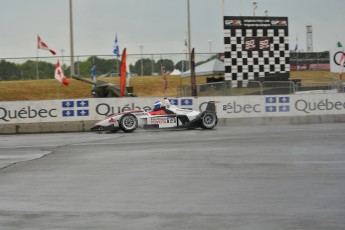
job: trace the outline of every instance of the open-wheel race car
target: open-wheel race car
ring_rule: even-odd
[[[138,128],[184,128],[191,129],[195,128],[212,129],[217,125],[218,120],[216,112],[215,101],[209,101],[205,111],[195,111],[187,109],[182,109],[170,104],[168,99],[165,98],[163,103],[159,101],[155,103],[153,111],[148,112],[144,110],[134,110],[121,113],[113,114],[98,122],[95,125],[91,130],[94,131],[107,131],[116,132],[120,130],[127,132],[132,132]]]

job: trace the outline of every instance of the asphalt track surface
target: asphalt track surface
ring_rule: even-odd
[[[72,133],[20,135],[0,135],[0,230],[38,230],[63,229],[98,230],[109,229],[132,230],[165,230],[186,229],[205,230],[218,229],[261,230],[299,229],[326,230],[345,229],[345,124],[319,124],[313,125],[226,127],[218,126],[215,130],[153,131],[138,130],[131,134],[119,133],[114,134]]]

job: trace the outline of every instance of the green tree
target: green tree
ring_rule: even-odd
[[[140,59],[136,61],[134,65],[130,65],[130,69],[131,73],[134,73],[138,75],[141,75],[141,61],[143,64],[143,75],[148,76],[152,75],[152,66],[156,67],[155,66],[154,60],[146,58],[142,59]],[[157,68],[153,68],[155,69],[156,72],[157,70]]]
[[[0,65],[0,80],[16,80],[20,79],[20,75],[17,66],[13,63],[11,63],[4,60],[1,60]]]
[[[91,74],[92,63],[88,61],[80,61],[75,63],[75,66],[76,70],[75,68],[76,73],[74,74],[79,75],[82,77],[89,78]]]
[[[49,79],[54,78],[55,68],[56,68],[56,64],[49,63],[47,62],[39,61],[38,64],[39,74],[39,78],[42,79]]]
[[[180,60],[182,61],[177,62],[175,66],[175,69],[177,69],[181,71],[182,72],[184,72],[189,69],[189,62],[185,60]]]
[[[47,79],[54,78],[55,64],[50,63],[42,61],[37,62],[35,61],[29,60],[24,63],[16,65],[19,73],[19,79],[25,80],[30,79],[36,79],[37,77],[37,66],[38,64],[39,78],[42,79]]]
[[[24,79],[36,79],[37,77],[37,62],[28,60],[22,64],[18,65],[18,67],[20,70]]]
[[[161,68],[162,64],[164,64],[166,72],[167,71],[172,72],[174,69],[174,62],[172,60],[166,59],[162,59],[158,61],[157,61],[156,65],[156,69],[160,71],[158,72],[161,73]]]
[[[91,70],[93,63],[96,65],[96,75],[98,76],[102,75],[107,74],[114,76],[118,75],[120,71],[121,63],[120,65],[120,60],[116,59],[102,59],[95,56],[90,56],[87,60],[78,62],[75,62],[76,74],[78,74],[78,68],[79,70],[79,75],[87,78],[91,76]],[[70,72],[70,68],[69,66],[66,70],[66,71]]]
[[[107,74],[116,74],[120,73],[120,65],[121,67],[120,60],[118,59],[103,59],[96,57],[91,57],[86,60],[90,63],[89,72],[88,74],[90,75],[91,71],[92,63],[95,63],[96,67],[96,71],[97,75]]]

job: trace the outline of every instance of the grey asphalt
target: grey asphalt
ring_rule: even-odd
[[[0,135],[0,230],[77,229],[164,230],[187,229],[204,230],[217,229],[260,230],[299,229],[326,230],[345,229],[345,124],[316,124],[310,125],[218,127],[214,130],[154,131],[138,130],[132,134],[118,133],[114,134],[76,133],[9,135]]]

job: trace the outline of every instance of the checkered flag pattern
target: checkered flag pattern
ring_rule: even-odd
[[[249,27],[228,27],[224,29],[224,37],[225,53],[224,51],[225,77],[226,80],[231,80],[233,87],[246,87],[250,80],[262,80],[268,76],[273,77],[277,74],[289,74],[290,68],[290,56],[288,32],[287,26],[285,27],[276,26],[268,27],[257,27],[251,26]],[[257,44],[253,42],[257,40]]]

